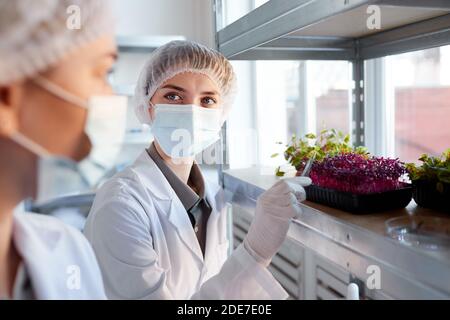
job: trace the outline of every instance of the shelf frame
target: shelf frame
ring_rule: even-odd
[[[240,59],[265,60],[270,56],[267,51],[275,51],[271,54],[277,57],[276,51],[286,51],[292,54],[278,54],[279,58],[292,60],[298,57],[300,52],[304,52],[307,58],[313,60],[322,60],[321,52],[336,52],[335,60],[352,60],[355,51],[360,50],[362,59],[367,59],[449,44],[450,40],[450,2],[445,0],[406,0],[377,0],[271,0],[224,28],[216,32],[218,50],[230,59]],[[308,36],[288,36],[293,32],[318,24],[329,18],[365,5],[381,5],[386,6],[431,9],[437,9],[449,12],[448,14],[413,23],[359,38],[345,38],[321,36],[314,37]],[[222,0],[216,0],[216,8],[222,8]],[[369,52],[377,48],[376,55]],[[217,9],[215,14],[219,16]]]
[[[450,44],[450,1],[446,0],[321,0],[272,0],[255,9],[236,21],[222,29],[222,16],[223,0],[216,0],[214,5],[216,22],[216,45],[218,50],[231,60],[332,60],[349,61],[353,64],[352,113],[352,137],[355,146],[364,146],[365,129],[364,116],[365,104],[364,89],[365,85],[364,64],[366,60],[447,45]],[[292,32],[323,22],[327,19],[365,5],[376,5],[411,8],[436,9],[449,12],[446,14],[357,38],[329,36],[302,36],[292,35]]]
[[[218,48],[224,55],[230,58],[234,56],[282,37],[313,24],[324,20],[334,15],[351,10],[363,5],[372,3],[377,1],[371,0],[347,0],[343,1],[329,0],[318,0],[314,1],[308,0],[271,0],[218,32]]]
[[[360,59],[365,60],[384,57],[390,55],[399,54],[414,51],[427,49],[446,45],[450,44],[450,13],[441,16],[410,24],[389,30],[358,39],[357,44],[360,55]]]
[[[397,54],[443,46],[450,44],[450,1],[445,0],[271,0],[226,27],[222,28],[221,22],[216,24],[216,45],[218,50],[231,60],[337,60],[352,62],[352,130],[354,145],[365,146],[365,109],[366,105],[365,88],[365,61]],[[302,218],[296,222],[289,232],[290,237],[327,257],[364,280],[367,263],[380,263],[389,283],[402,286],[404,292],[412,291],[403,276],[414,277],[421,283],[434,289],[435,297],[449,297],[450,287],[442,278],[450,279],[448,274],[449,262],[429,259],[426,270],[419,265],[424,258],[423,254],[412,248],[406,247],[392,239],[365,232],[359,228],[344,224],[315,209],[304,205]],[[387,30],[359,37],[313,36],[292,36],[293,32],[321,22],[333,16],[355,9],[365,5],[376,5],[411,8],[438,9],[449,13],[404,25]],[[228,201],[253,210],[258,196],[267,189],[239,178],[229,171],[226,165],[219,168],[220,184],[225,188]],[[214,0],[216,15],[222,22],[222,0]],[[263,179],[255,173],[249,172],[254,179]],[[358,246],[364,243],[372,243],[371,247]],[[222,152],[226,160],[226,141]],[[342,235],[352,235],[347,239],[342,239]],[[429,294],[427,289],[420,294]],[[223,134],[226,136],[226,127]]]

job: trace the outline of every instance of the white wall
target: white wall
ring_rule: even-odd
[[[212,5],[212,0],[113,0],[116,15],[118,19],[117,35],[144,35],[185,36],[188,40],[192,40],[208,46],[214,46],[214,39]]]

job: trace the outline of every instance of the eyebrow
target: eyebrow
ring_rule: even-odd
[[[215,95],[219,96],[219,93],[216,91],[210,91],[206,92],[202,92],[201,94],[204,95]]]
[[[182,92],[186,92],[186,90],[184,88],[177,86],[169,84],[161,88],[164,89],[173,89]],[[216,91],[206,91],[208,92],[203,92],[200,94],[205,95],[218,95],[220,94]]]
[[[167,84],[169,85],[165,85],[165,86],[161,88],[164,89],[172,89],[183,92],[186,92],[186,90],[180,87],[173,85]]]

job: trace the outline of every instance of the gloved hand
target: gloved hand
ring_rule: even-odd
[[[311,179],[307,177],[297,177],[293,178],[280,180],[276,183],[268,190],[261,195],[257,200],[255,215],[245,239],[244,240],[244,246],[247,250],[255,259],[264,264],[268,265],[281,246],[285,239],[288,231],[291,219],[297,216],[302,212],[298,202],[306,200],[306,193],[303,187],[307,186],[311,184]]]

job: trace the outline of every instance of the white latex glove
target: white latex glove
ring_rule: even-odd
[[[255,215],[244,242],[244,247],[261,263],[268,265],[281,246],[285,239],[288,231],[291,219],[297,216],[302,212],[299,203],[306,199],[306,193],[303,187],[307,186],[311,184],[311,179],[307,177],[296,177],[294,178],[284,179],[277,182],[268,190],[261,195],[257,200]]]

